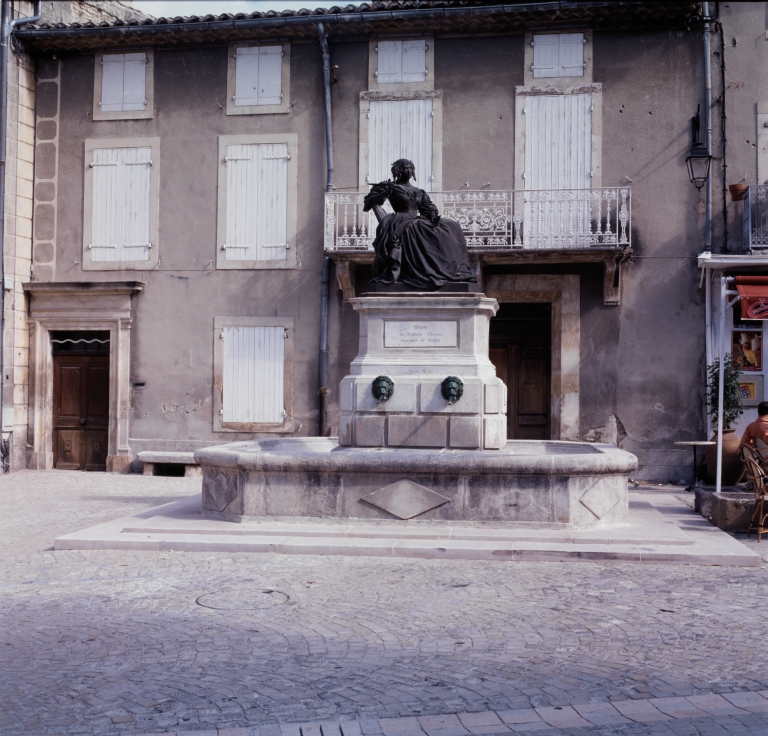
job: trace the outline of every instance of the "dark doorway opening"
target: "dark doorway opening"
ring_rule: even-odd
[[[490,325],[490,359],[496,368],[497,376],[504,381],[508,389],[508,439],[550,439],[551,425],[551,304],[519,303],[503,303]]]
[[[51,336],[54,375],[53,398],[53,447],[55,468],[92,471],[105,471],[108,447],[109,400],[109,331],[52,331]]]

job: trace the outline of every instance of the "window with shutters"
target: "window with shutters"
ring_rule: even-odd
[[[434,89],[434,56],[433,47],[434,43],[432,38],[401,39],[382,39],[372,39],[369,45],[369,89],[386,89],[395,86],[407,89]]]
[[[256,136],[220,136],[219,141],[220,166],[219,173],[218,245],[217,266],[224,269],[291,268],[295,266],[296,206],[297,176],[296,162],[297,136],[293,134],[272,134]]]
[[[416,185],[426,191],[431,191],[433,180],[432,164],[433,142],[433,99],[422,99],[420,100],[375,100],[370,102],[369,134],[368,139],[369,160],[368,183],[375,183],[391,178],[391,163],[400,158],[407,158],[414,162],[416,171]]]
[[[137,52],[123,53],[96,54],[95,63],[94,104],[93,120],[153,118],[153,50]]]
[[[359,175],[361,190],[367,191],[369,185],[391,178],[391,165],[396,159],[407,158],[414,162],[416,170],[415,185],[427,191],[439,191],[441,187],[442,157],[439,142],[442,137],[442,95],[438,92],[425,92],[415,93],[399,93],[365,92],[361,94]]]
[[[237,44],[229,47],[227,115],[245,114],[288,113],[289,106],[290,42],[274,44]]]
[[[548,84],[558,86],[592,81],[592,32],[587,29],[583,32],[573,33],[526,34],[525,67],[525,84]],[[535,80],[547,80],[539,83]]]
[[[244,431],[289,432],[293,430],[292,402],[293,392],[293,379],[292,375],[294,322],[292,318],[218,317],[214,321],[214,431]]]
[[[85,168],[83,269],[88,270],[154,269],[158,264],[159,178],[159,139],[155,138],[90,140],[85,144]]]

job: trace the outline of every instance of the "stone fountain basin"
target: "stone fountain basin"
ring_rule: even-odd
[[[206,517],[236,521],[249,517],[386,520],[439,523],[444,522],[492,523],[496,525],[585,528],[627,521],[629,476],[637,467],[637,457],[610,445],[560,441],[509,441],[502,450],[467,450],[340,447],[335,438],[282,438],[239,442],[197,450],[195,459],[203,469],[203,513]]]

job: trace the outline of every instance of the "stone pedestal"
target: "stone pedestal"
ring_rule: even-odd
[[[374,295],[351,299],[352,306],[360,315],[359,353],[350,366],[350,374],[341,381],[339,445],[351,447],[435,448],[502,450],[506,444],[506,386],[495,374],[495,369],[489,359],[489,322],[498,309],[497,301],[481,294],[449,295],[429,293],[415,293],[406,295]],[[379,402],[372,391],[375,378],[386,375],[395,385],[391,398]],[[441,385],[448,376],[458,377],[463,385],[463,393],[458,400],[451,402],[444,397]]]

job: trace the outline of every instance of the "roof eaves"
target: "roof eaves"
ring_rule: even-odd
[[[46,51],[61,49],[75,50],[110,45],[120,46],[151,42],[163,43],[162,39],[167,37],[167,43],[175,44],[186,39],[202,42],[234,40],[261,35],[274,35],[283,31],[284,35],[304,37],[315,33],[312,27],[321,20],[332,35],[375,31],[381,29],[391,32],[393,27],[417,20],[422,27],[433,23],[435,29],[445,30],[446,25],[471,32],[478,22],[499,24],[499,28],[524,27],[531,21],[539,22],[550,14],[550,22],[562,22],[570,19],[589,23],[600,15],[623,18],[624,25],[631,16],[647,26],[651,16],[663,27],[665,23],[680,26],[683,18],[689,19],[697,15],[699,3],[657,4],[604,0],[503,3],[478,2],[471,4],[454,0],[402,0],[324,9],[244,14],[161,19],[93,25],[26,26],[14,34],[31,50]]]

